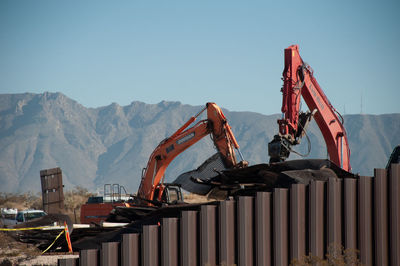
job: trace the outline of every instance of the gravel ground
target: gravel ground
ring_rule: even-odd
[[[78,258],[80,255],[41,255],[41,251],[37,249],[32,245],[27,244],[16,241],[11,237],[5,233],[0,232],[0,266],[17,265],[57,265],[58,259],[69,258]]]
[[[13,257],[0,258],[0,266],[13,265],[57,265],[59,259],[73,258],[77,258],[80,256],[78,255],[47,255],[34,257],[22,255],[17,256]]]

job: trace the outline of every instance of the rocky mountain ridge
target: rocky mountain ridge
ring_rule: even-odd
[[[39,170],[61,166],[65,185],[67,189],[77,185],[85,187],[92,191],[99,189],[106,183],[119,183],[132,193],[136,191],[140,181],[142,169],[146,166],[150,154],[160,141],[169,136],[200,110],[203,106],[191,106],[176,102],[161,102],[157,104],[148,104],[136,101],[127,106],[120,106],[115,103],[100,108],[88,108],[60,93],[47,93],[40,94],[0,94],[0,184],[0,192],[21,192],[30,191],[35,192],[40,190]],[[351,152],[351,162],[354,172],[364,175],[372,175],[373,168],[383,168],[394,146],[400,144],[400,113],[379,115],[345,115],[345,126],[349,137]],[[224,109],[225,114],[241,147],[241,151],[246,159],[252,164],[268,162],[267,144],[278,130],[276,120],[280,115],[265,115],[249,112],[235,112]],[[195,168],[215,152],[212,142],[209,138],[205,138],[172,161],[166,173],[166,181],[171,181],[181,173]],[[310,158],[327,158],[325,143],[317,126],[313,122],[308,132],[312,148]],[[307,149],[307,143],[305,139],[297,150],[304,153]]]

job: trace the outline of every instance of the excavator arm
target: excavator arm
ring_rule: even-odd
[[[279,128],[279,132],[269,144],[268,148],[271,162],[283,161],[289,157],[292,146],[300,143],[301,138],[305,133],[305,128],[313,116],[325,140],[330,160],[347,171],[351,171],[350,162],[350,151],[346,132],[338,113],[329,101],[316,80],[313,75],[313,71],[309,65],[304,62],[300,56],[297,44],[293,45],[285,49],[285,65],[283,73],[283,86],[282,91],[283,95],[282,110],[283,118],[278,120]],[[304,113],[300,113],[300,104],[301,96],[311,111]]]
[[[214,103],[207,103],[205,108],[200,111],[199,113],[192,117],[180,128],[172,135],[168,138],[162,141],[154,150],[149,159],[147,166],[144,170],[140,186],[137,195],[138,199],[143,199],[148,201],[154,201],[161,200],[162,191],[165,187],[163,181],[164,174],[169,164],[180,154],[188,148],[193,145],[207,135],[211,135],[214,143],[220,153],[226,168],[234,168],[237,164],[235,150],[240,148],[225,117],[221,109]],[[192,127],[188,128],[204,110],[207,110],[207,119],[200,121]]]

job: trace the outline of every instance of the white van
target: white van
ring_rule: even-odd
[[[36,210],[30,209],[28,210],[18,211],[16,218],[16,224],[24,223],[25,222],[42,217],[47,215],[47,213],[41,210]]]
[[[31,209],[19,211],[16,209],[12,209],[2,208],[1,210],[0,223],[0,227],[11,226],[29,221],[38,218],[39,218],[44,216],[48,214],[41,210],[35,210]]]

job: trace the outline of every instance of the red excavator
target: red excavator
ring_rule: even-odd
[[[214,103],[207,103],[205,107],[198,113],[189,119],[185,124],[169,137],[160,142],[151,155],[147,164],[147,167],[143,169],[141,182],[138,190],[137,195],[133,196],[133,202],[124,202],[114,201],[107,203],[97,199],[89,202],[81,206],[81,223],[98,223],[106,217],[115,206],[124,206],[136,208],[139,211],[146,212],[160,206],[164,205],[182,203],[183,199],[181,188],[178,184],[172,184],[164,183],[164,174],[169,164],[180,154],[188,148],[206,136],[210,135],[219,154],[225,169],[231,169],[235,168],[246,167],[248,163],[244,161],[237,142],[229,124],[221,109]],[[191,127],[189,126],[207,109],[207,119],[200,121]],[[235,149],[237,150],[242,160],[239,164],[236,158]],[[117,198],[122,198],[119,194]]]
[[[284,50],[285,64],[283,74],[283,86],[282,90],[283,96],[282,108],[283,118],[278,120],[279,128],[279,134],[275,135],[273,139],[268,146],[270,162],[281,162],[286,160],[292,151],[292,146],[299,144],[302,137],[306,134],[305,129],[313,116],[325,140],[329,156],[332,162],[346,171],[350,172],[351,168],[350,163],[350,151],[345,129],[343,125],[343,120],[341,116],[331,104],[314,77],[312,68],[300,58],[298,45],[293,45]],[[301,96],[311,111],[304,113],[300,111],[300,102]]]
[[[282,108],[283,118],[278,120],[279,132],[268,145],[268,151],[270,158],[270,164],[258,164],[240,169],[231,169],[220,171],[218,175],[208,179],[198,178],[191,172],[182,178],[176,180],[187,190],[191,192],[222,200],[229,196],[253,195],[258,191],[271,191],[276,188],[287,188],[296,183],[308,184],[312,180],[326,181],[332,178],[352,178],[356,177],[351,172],[349,159],[350,155],[349,146],[342,118],[329,101],[315,79],[312,68],[303,61],[299,54],[298,45],[293,45],[284,50],[285,64],[283,74],[283,99]],[[302,136],[307,136],[306,128],[313,116],[325,140],[330,160],[318,159],[292,160],[286,161],[291,152],[298,153],[291,148],[300,143]],[[304,113],[300,111],[301,97],[303,97],[310,110]]]

